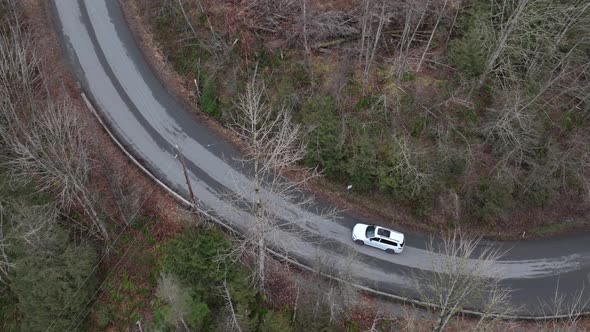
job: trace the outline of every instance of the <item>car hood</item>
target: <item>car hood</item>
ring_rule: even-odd
[[[353,234],[355,238],[360,239],[366,239],[366,230],[368,226],[369,225],[363,224],[356,224],[353,229]]]

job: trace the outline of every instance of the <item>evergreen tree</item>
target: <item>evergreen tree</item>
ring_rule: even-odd
[[[97,259],[95,249],[89,245],[76,245],[68,239],[68,232],[57,226],[50,230],[52,236],[46,237],[52,241],[42,248],[26,249],[21,251],[16,259],[14,271],[11,275],[10,286],[18,299],[18,309],[21,316],[21,330],[26,331],[60,331],[81,329],[82,324],[78,324],[83,318],[83,314],[78,315],[83,310],[94,293],[96,286],[96,279],[92,271]]]

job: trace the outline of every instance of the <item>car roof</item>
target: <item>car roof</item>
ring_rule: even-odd
[[[404,236],[402,233],[389,229],[380,226],[376,226],[376,233],[378,237],[383,238],[390,239],[396,242],[400,243],[404,241]]]

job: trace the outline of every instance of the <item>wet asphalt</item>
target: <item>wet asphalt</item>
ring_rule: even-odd
[[[52,11],[67,61],[74,75],[116,137],[147,168],[158,178],[184,197],[189,197],[180,163],[176,158],[175,145],[179,146],[185,158],[195,195],[208,211],[238,231],[245,233],[253,228],[253,216],[231,199],[237,192],[246,198],[251,197],[251,183],[247,175],[247,168],[235,160],[240,156],[237,150],[205,126],[165,89],[147,63],[126,23],[117,0],[54,0]],[[412,273],[419,270],[430,271],[437,269],[432,262],[441,259],[441,254],[425,250],[428,238],[406,231],[406,247],[402,255],[390,255],[375,249],[355,245],[351,239],[352,226],[358,222],[371,223],[371,221],[345,212],[339,213],[336,219],[322,217],[320,212],[329,207],[322,202],[306,210],[280,197],[269,197],[275,207],[273,211],[286,225],[269,234],[269,239],[277,249],[281,249],[300,262],[313,266],[319,261],[328,266],[334,274],[351,278],[370,288],[399,295],[418,298]],[[512,303],[524,314],[539,314],[548,312],[556,292],[573,301],[573,295],[580,291],[590,297],[587,285],[590,281],[590,233],[560,238],[514,242],[483,242],[482,246],[497,245],[508,253],[487,272],[489,276],[502,278],[502,282],[513,290]]]

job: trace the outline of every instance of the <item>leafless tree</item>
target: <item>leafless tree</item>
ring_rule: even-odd
[[[245,90],[238,100],[233,129],[246,146],[244,164],[251,169],[252,182],[246,185],[237,181],[236,186],[240,204],[247,205],[247,209],[254,215],[255,221],[254,229],[247,235],[248,239],[247,244],[255,246],[257,261],[256,275],[259,289],[264,289],[265,282],[267,237],[273,230],[277,230],[276,199],[287,201],[299,207],[306,206],[311,198],[301,199],[299,188],[312,178],[316,177],[320,174],[314,169],[300,167],[298,163],[304,158],[305,146],[302,138],[306,131],[302,126],[294,123],[289,110],[284,108],[274,111],[265,101],[265,89],[263,85],[256,82],[256,74],[247,85]],[[290,180],[285,177],[285,172],[296,170],[298,180]]]
[[[94,224],[99,236],[109,243],[109,236],[107,228],[101,219],[95,207],[95,199],[89,187],[89,174],[91,167],[91,162],[88,149],[89,142],[82,130],[83,125],[71,105],[50,103],[45,108],[35,111],[35,117],[29,119],[30,123],[24,124],[22,119],[16,115],[15,121],[20,123],[19,127],[25,129],[18,135],[14,135],[8,130],[0,127],[0,134],[10,147],[11,157],[7,162],[13,176],[12,180],[23,184],[33,181],[41,190],[54,193],[59,198],[62,205],[67,208],[73,205],[78,205],[82,207]]]
[[[302,4],[302,30],[304,48],[307,54],[308,53],[310,52],[310,49],[308,41],[307,25],[307,21],[308,13],[307,15],[308,9],[307,0],[301,0]]]
[[[83,208],[93,222],[97,235],[108,242],[109,237],[106,226],[100,218],[94,206],[94,200],[88,186],[89,174],[91,167],[88,146],[90,142],[83,131],[84,125],[74,110],[72,105],[67,103],[39,102],[38,95],[43,86],[43,80],[39,73],[36,58],[32,51],[31,43],[28,36],[19,31],[18,27],[13,27],[8,34],[0,38],[0,135],[5,151],[3,161],[12,174],[11,180],[23,184],[35,182],[41,190],[54,193],[66,208],[75,204]]]
[[[498,38],[486,63],[485,68],[479,79],[478,87],[481,85],[489,73],[495,66],[497,60],[507,46],[508,39],[520,22],[520,17],[528,3],[528,0],[518,0],[514,9],[506,21],[501,27]],[[504,4],[509,6],[511,5],[504,0]]]
[[[255,331],[255,323],[249,319],[249,313],[246,306],[240,305],[233,300],[230,288],[228,285],[226,280],[224,280],[221,289],[221,295],[225,303],[225,316],[220,323],[220,328],[224,331],[244,332],[249,331]]]
[[[3,108],[16,109],[25,106],[34,96],[35,91],[41,86],[42,79],[38,69],[39,60],[32,51],[33,47],[31,37],[28,33],[22,31],[16,23],[12,23],[5,34],[0,34],[0,103]],[[5,118],[14,112],[13,110],[8,114],[3,115],[1,119],[3,124],[11,118]]]
[[[476,306],[483,308],[485,312],[480,321],[480,326],[483,327],[492,320],[492,314],[504,314],[510,310],[509,299],[509,291],[501,286],[498,279],[492,279],[488,277],[496,262],[502,257],[503,253],[498,248],[481,245],[481,238],[466,236],[456,231],[438,239],[432,239],[428,247],[429,251],[440,253],[440,255],[434,255],[431,262],[432,266],[431,271],[422,271],[414,273],[417,288],[423,299],[435,305],[436,311],[438,317],[432,331],[443,332],[451,317],[467,307]]]
[[[223,287],[224,299],[226,304],[226,308],[229,314],[228,317],[229,317],[228,330],[242,332],[241,324],[239,315],[232,301],[231,295],[226,283],[224,280]]]
[[[9,231],[5,225],[4,214],[4,204],[0,203],[0,283],[5,283],[8,276],[9,271],[14,267],[14,263],[10,259],[6,251],[7,247],[11,246],[10,245],[10,239],[11,235]]]
[[[0,199],[0,283],[4,283],[14,265],[8,253],[10,248],[18,244],[25,244],[24,250],[33,250],[42,249],[50,240],[53,235],[51,231],[62,215],[58,207],[53,204],[35,205],[25,205],[16,200],[6,197],[6,199]]]
[[[159,298],[169,305],[171,309],[166,318],[168,322],[173,325],[178,329],[181,325],[187,332],[191,330],[184,319],[190,312],[192,299],[189,291],[182,288],[179,282],[171,275],[163,274],[159,280],[156,293]]]
[[[538,125],[538,119],[536,113],[525,110],[520,106],[525,102],[521,92],[517,90],[507,91],[502,95],[499,95],[502,101],[498,108],[489,110],[490,114],[488,120],[482,125],[482,131],[486,136],[486,141],[492,145],[500,157],[496,167],[497,173],[512,176],[516,175],[511,167],[519,167],[524,163],[529,163],[533,154],[534,149],[539,145],[539,140],[541,136]]]
[[[393,146],[390,151],[392,162],[386,170],[384,167],[383,171],[393,175],[399,176],[405,180],[402,185],[407,192],[412,196],[416,195],[431,185],[435,174],[433,169],[427,165],[422,165],[421,161],[427,152],[413,147],[411,143],[407,137],[400,135],[396,135],[392,137]]]
[[[524,78],[530,80],[541,80],[551,82],[555,72],[559,72],[570,59],[575,58],[583,62],[587,62],[587,57],[580,52],[580,46],[587,43],[588,30],[586,21],[590,7],[587,1],[575,1],[564,3],[542,0],[537,1],[521,0],[516,1],[502,0],[491,5],[487,18],[474,28],[482,30],[482,35],[486,36],[482,42],[482,48],[489,50],[483,71],[474,87],[480,87],[486,79],[493,73],[502,80],[520,81]],[[577,35],[576,40],[572,40],[572,35]],[[564,48],[569,51],[563,53]],[[580,61],[573,61],[574,65]]]
[[[558,316],[560,318],[548,319],[540,330],[555,331],[579,331],[583,329],[579,325],[580,320],[583,318],[582,313],[588,310],[590,303],[590,298],[584,288],[569,296],[561,292],[558,284],[555,290],[553,299],[546,303],[541,303],[541,307],[546,317]]]
[[[317,278],[323,278],[327,275],[336,277],[338,280],[325,280],[325,284],[318,287],[314,307],[318,310],[322,307],[326,307],[329,314],[329,323],[337,322],[350,317],[349,315],[358,304],[359,296],[359,290],[353,286],[357,281],[353,275],[352,270],[359,258],[356,251],[351,248],[347,248],[337,254],[337,257],[318,251],[314,263],[314,269],[317,274]]]
[[[442,8],[439,13],[437,20],[428,40],[428,41],[423,52],[420,60],[417,67],[416,71],[420,71],[421,67],[422,64],[430,46],[441,20],[443,16],[443,14],[447,6],[448,0],[445,0]]]
[[[375,0],[364,0],[362,4],[362,10],[359,22],[361,31],[359,52],[360,58],[364,63],[364,74],[365,82],[368,78],[371,64],[373,63],[384,28],[391,18],[391,9],[384,0],[377,4]],[[378,23],[374,23],[375,19]]]
[[[113,204],[117,212],[117,216],[111,216],[115,222],[121,222],[130,225],[142,210],[148,195],[140,186],[137,181],[130,181],[128,175],[119,165],[115,165],[99,152],[97,167],[101,174],[107,181],[112,197]]]
[[[409,1],[402,11],[404,13],[403,26],[399,40],[398,38],[396,55],[394,59],[395,77],[400,78],[403,73],[406,72],[409,66],[408,58],[410,57],[410,50],[417,40],[420,34],[420,28],[425,20],[432,0],[424,1]]]

